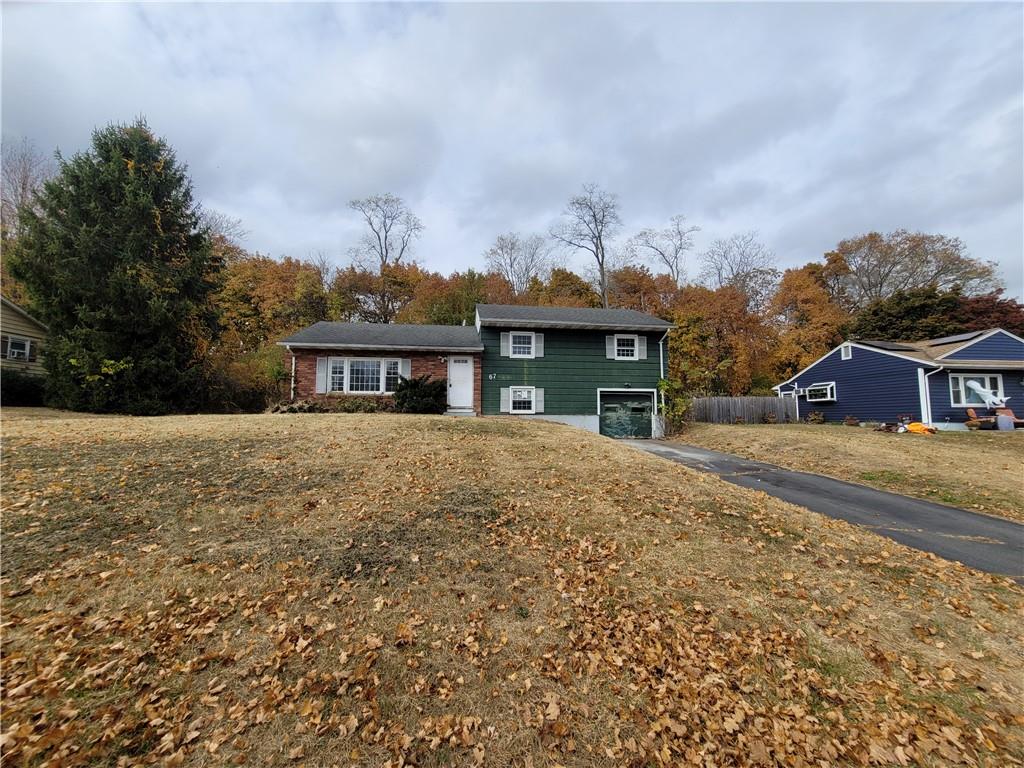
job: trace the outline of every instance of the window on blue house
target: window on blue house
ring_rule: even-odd
[[[848,344],[841,345],[841,360],[847,360],[852,358],[852,346]]]
[[[805,391],[805,397],[808,402],[827,402],[836,400],[836,386],[835,382],[814,383],[807,387]]]
[[[949,376],[951,396],[951,405],[957,407],[969,407],[985,404],[985,397],[979,389],[993,393],[996,398],[1003,398],[1003,391],[1002,376],[998,374],[957,374],[951,373]]]

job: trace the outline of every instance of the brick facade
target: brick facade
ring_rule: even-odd
[[[406,352],[391,350],[376,352],[365,350],[356,352],[322,349],[295,349],[285,352],[285,364],[287,372],[291,370],[292,358],[294,358],[294,375],[295,399],[302,400],[333,395],[316,395],[316,369],[318,357],[328,357],[402,359],[410,359],[410,376],[417,377],[425,374],[433,378],[447,378],[448,372],[447,357],[452,354],[471,357],[473,368],[473,409],[477,414],[481,413],[482,379],[481,354],[477,352],[461,353],[438,352],[434,353]],[[372,397],[381,397],[377,395],[345,395],[349,397],[359,396]]]

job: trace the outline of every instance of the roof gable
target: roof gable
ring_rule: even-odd
[[[936,360],[960,360],[965,359],[988,360],[1024,360],[1024,340],[1011,333],[999,328],[983,332],[964,343],[959,344],[955,347],[937,356]]]
[[[5,297],[0,296],[0,303],[6,308],[14,312],[33,324],[37,326],[44,331],[48,331],[48,326],[40,321],[16,304]]]
[[[812,363],[784,381],[776,385],[772,389],[776,390],[795,381],[832,356],[839,352],[845,346],[871,353],[896,358],[915,363],[923,363],[933,366],[937,365],[910,353],[882,348],[858,341],[847,341],[835,347]],[[851,363],[858,357],[854,355],[850,360],[842,361],[846,363]],[[854,367],[859,364],[854,362]]]

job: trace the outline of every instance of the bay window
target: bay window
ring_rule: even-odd
[[[824,382],[809,385],[806,389],[805,396],[807,402],[827,402],[836,400],[836,386],[835,382]]]

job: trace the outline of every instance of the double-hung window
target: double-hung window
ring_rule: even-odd
[[[535,387],[510,387],[510,413],[531,414],[535,412]]]
[[[513,358],[534,358],[535,334],[532,332],[512,332],[510,335],[510,356]]]
[[[955,407],[969,407],[977,405],[985,405],[985,398],[979,390],[984,390],[994,393],[997,398],[1003,397],[1003,390],[1002,375],[996,374],[950,373],[949,376],[951,396],[951,405]]]
[[[345,359],[332,359],[330,362],[328,389],[331,392],[345,392]]]
[[[635,335],[615,335],[615,360],[634,360],[638,358],[638,337]]]
[[[805,396],[807,402],[827,402],[836,400],[836,386],[835,382],[824,382],[809,385],[806,389]]]
[[[400,360],[384,360],[385,370],[385,378],[384,391],[387,393],[392,393],[396,391],[400,378]]]

